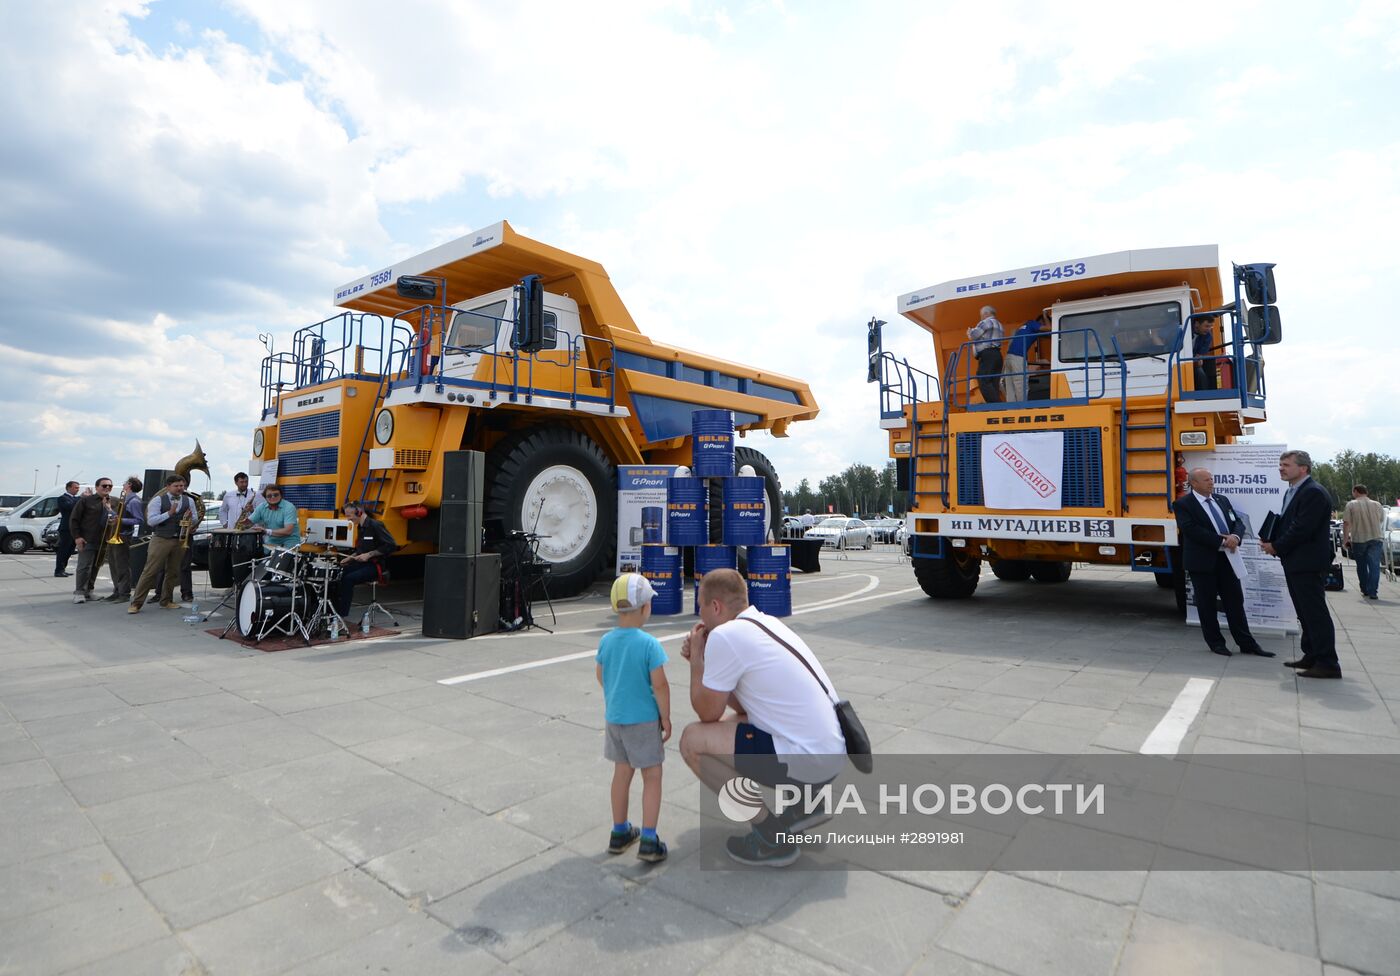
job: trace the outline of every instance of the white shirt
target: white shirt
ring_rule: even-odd
[[[160,512],[161,504],[161,497],[158,492],[149,502],[147,508],[147,524],[152,528],[163,523],[173,517],[182,517],[182,513],[187,511],[192,515],[194,511],[193,505],[188,496],[183,494],[176,501],[171,495],[171,510],[165,513]]]
[[[803,528],[812,528],[816,523],[816,517],[810,513],[804,513],[800,518],[800,523]]]
[[[775,642],[758,627],[738,619],[715,628],[706,639],[703,685],[714,691],[735,694],[752,724],[772,735],[777,755],[818,754],[844,757],[847,749],[836,719],[833,702],[791,652]],[[738,616],[757,619],[804,655],[828,689],[834,688],[829,678],[806,644],[782,622],[749,606]]]
[[[1213,496],[1203,496],[1192,488],[1192,493],[1196,499],[1206,511],[1212,527],[1218,529],[1212,516],[1212,511],[1219,516],[1220,522],[1229,534],[1229,522],[1223,510],[1215,501]],[[1220,548],[1224,548],[1223,539]]]
[[[255,497],[254,491],[250,488],[240,493],[235,490],[226,493],[222,501],[218,520],[225,529],[233,529],[243,509],[251,499]]]

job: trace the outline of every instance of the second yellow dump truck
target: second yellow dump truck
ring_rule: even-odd
[[[690,463],[692,410],[732,409],[739,434],[760,429],[785,437],[790,423],[815,417],[819,409],[808,386],[800,380],[649,340],[636,326],[601,265],[521,235],[503,221],[342,285],[333,299],[345,312],[296,332],[289,350],[269,355],[262,363],[263,412],[253,435],[252,473],[274,477],[304,516],[331,517],[346,501],[366,499],[409,554],[435,552],[445,453],[469,448],[486,454],[484,520],[506,531],[527,531],[539,536],[538,556],[551,564],[551,591],[557,595],[579,592],[610,567],[616,539],[616,465]],[[740,445],[735,459],[766,477],[770,523],[781,511],[780,485],[774,467],[760,452]]]
[[[1267,417],[1262,348],[1281,339],[1272,263],[1234,265],[1230,293],[1222,286],[1217,247],[1206,245],[1115,252],[955,279],[898,296],[898,311],[932,335],[937,372],[921,370],[883,350],[882,321],[870,321],[868,380],[879,384],[881,415],[902,487],[911,493],[905,535],[917,580],[932,598],[967,598],[976,590],[984,562],[1002,580],[1066,581],[1073,562],[1121,565],[1152,574],[1160,586],[1175,589],[1184,608],[1184,585],[1172,508],[1191,455],[1230,443]],[[994,342],[973,328],[990,315],[1004,325],[1004,337]]]

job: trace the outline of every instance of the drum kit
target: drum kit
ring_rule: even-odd
[[[236,596],[234,617],[220,636],[224,637],[235,628],[244,640],[255,644],[273,636],[300,637],[309,645],[314,634],[328,632],[333,639],[350,628],[337,612],[331,599],[332,589],[340,580],[342,571],[340,562],[328,547],[304,545],[297,549],[275,550],[265,557],[254,556],[232,563],[234,571],[228,585],[233,586]],[[214,568],[214,545],[211,541],[210,560],[211,584],[218,586]],[[235,551],[241,540],[231,539],[225,544],[228,551]],[[213,535],[239,536],[246,534],[233,530]],[[240,565],[243,569],[241,578],[236,571]]]

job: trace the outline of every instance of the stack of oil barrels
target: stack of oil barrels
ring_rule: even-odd
[[[748,601],[762,612],[774,616],[791,615],[791,563],[789,546],[768,544],[765,516],[766,489],[764,477],[735,474],[734,419],[729,410],[697,410],[692,413],[693,454],[690,476],[668,478],[666,508],[643,508],[641,573],[650,580],[656,592],[652,605],[654,614],[680,614],[683,610],[685,583],[683,549],[693,548],[694,582],[693,612],[699,612],[699,582],[705,573],[720,568],[738,569],[738,546],[746,547]],[[721,512],[717,533],[710,515],[712,509]]]

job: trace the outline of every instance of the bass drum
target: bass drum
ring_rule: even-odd
[[[249,579],[243,585],[237,601],[236,614],[238,631],[244,639],[258,641],[274,633],[290,635],[297,633],[297,623],[305,624],[315,605],[310,589],[301,583],[262,579]]]

